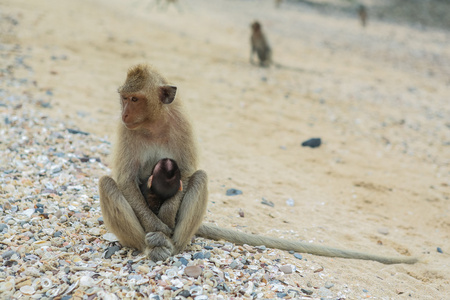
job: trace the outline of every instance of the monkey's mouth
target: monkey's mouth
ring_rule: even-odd
[[[139,123],[130,123],[122,122],[125,127],[130,130],[137,129],[139,127]]]

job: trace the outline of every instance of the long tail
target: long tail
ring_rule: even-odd
[[[371,260],[386,264],[395,264],[399,263],[412,264],[416,263],[419,259],[412,257],[387,257],[350,250],[346,250],[296,241],[292,241],[276,238],[254,235],[223,228],[207,224],[202,224],[197,232],[198,236],[215,240],[226,240],[233,243],[240,244],[246,244],[254,246],[258,246],[263,245],[267,247],[290,251],[291,250],[302,253],[307,253],[315,255],[331,257],[335,257],[355,259]]]

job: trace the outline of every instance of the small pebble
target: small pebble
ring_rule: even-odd
[[[303,258],[301,254],[297,253],[296,254],[295,252],[294,257],[300,260]]]
[[[213,250],[213,247],[207,245],[203,247],[205,248],[203,249],[209,250]]]
[[[13,250],[7,250],[9,251],[5,251],[2,255],[3,260],[5,260],[5,261],[10,259],[12,256],[13,255],[17,253]]]
[[[443,253],[443,250],[439,247],[437,247],[437,252],[439,253]]]
[[[244,211],[241,209],[239,209],[239,216],[243,218],[244,216]]]
[[[193,259],[204,259],[204,254],[202,252],[198,252],[193,255]]]
[[[280,267],[280,271],[281,271],[286,274],[292,274],[293,271],[291,266],[289,265],[284,265]]]
[[[120,247],[115,245],[111,247],[108,247],[107,251],[105,253],[105,258],[107,259],[111,258],[111,256],[115,253],[120,250]]]
[[[331,282],[327,281],[325,284],[325,288],[330,289],[335,285]]]
[[[8,230],[8,225],[1,223],[0,224],[0,233],[5,232],[9,231]]]
[[[315,148],[320,146],[321,144],[321,139],[319,138],[311,138],[311,139],[304,141],[301,145],[304,147],[308,147]]]
[[[72,134],[78,134],[85,135],[89,135],[89,133],[74,129],[67,129],[68,132]]]
[[[313,291],[305,289],[302,288],[301,290],[304,294],[308,295],[312,295],[313,293]]]
[[[233,196],[242,194],[242,191],[237,189],[231,188],[232,189],[228,189],[226,192],[226,195],[229,196]]]
[[[267,205],[271,207],[274,207],[274,203],[273,202],[268,200],[263,197],[261,203],[265,205]]]
[[[202,272],[202,268],[198,266],[187,266],[184,271],[184,273],[188,276],[196,278],[200,276]]]
[[[180,260],[179,261],[185,266],[187,266],[188,262],[189,264],[188,260],[183,257],[182,257],[178,259]]]
[[[187,290],[183,290],[179,293],[178,294],[178,295],[186,298],[190,297],[190,292]]]
[[[239,263],[237,260],[233,260],[229,266],[231,269],[236,269],[238,267]]]

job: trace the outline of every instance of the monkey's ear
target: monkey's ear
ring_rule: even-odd
[[[160,101],[164,104],[168,104],[172,103],[175,98],[177,87],[175,86],[169,85],[165,85],[160,87]]]

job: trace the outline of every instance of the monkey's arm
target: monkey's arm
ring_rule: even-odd
[[[238,244],[247,244],[255,246],[265,245],[267,247],[290,251],[291,250],[299,252],[322,256],[369,260],[377,261],[386,264],[395,264],[399,263],[414,264],[419,260],[413,257],[388,257],[382,256],[350,250],[346,250],[296,241],[292,241],[276,238],[248,234],[219,227],[207,224],[202,224],[197,231],[197,235],[206,238],[217,240],[223,239]]]

